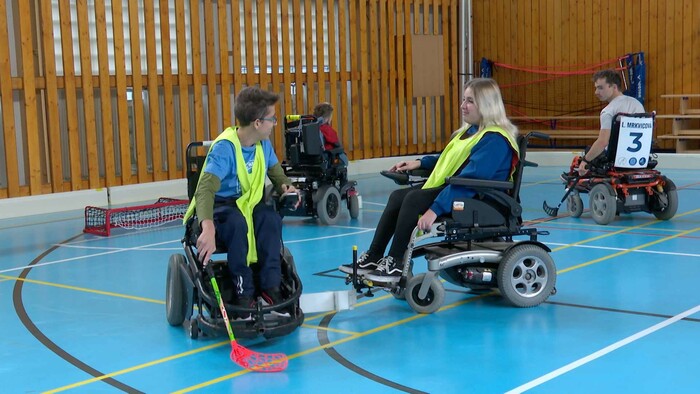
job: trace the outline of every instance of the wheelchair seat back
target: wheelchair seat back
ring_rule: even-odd
[[[320,123],[316,117],[309,115],[302,115],[298,119],[290,120],[288,115],[285,124],[285,144],[287,160],[294,166],[301,164],[316,164],[322,162],[323,147],[323,143],[321,138]]]
[[[198,142],[193,142],[188,145],[186,149],[186,155],[185,159],[187,184],[188,198],[192,199],[197,186],[198,180],[209,148],[213,141],[200,141]]]
[[[654,121],[654,113],[630,114],[625,114],[619,113],[613,119],[610,137],[607,152],[607,162],[610,168],[618,170],[627,170],[644,169],[649,166],[649,157],[651,150]]]

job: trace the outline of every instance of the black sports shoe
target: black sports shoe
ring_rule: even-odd
[[[378,265],[377,263],[377,259],[370,256],[368,252],[363,252],[359,257],[357,261],[357,273],[361,275],[369,273],[377,269]],[[338,269],[342,272],[348,274],[352,274],[353,270],[353,264],[342,264]]]
[[[285,301],[280,292],[278,288],[270,288],[262,291],[261,296],[265,304],[272,306],[277,305]],[[290,312],[287,307],[283,309],[279,309],[271,312],[274,314],[282,316],[290,316]]]
[[[370,280],[382,283],[393,282],[398,281],[402,274],[403,268],[400,261],[390,256],[386,256],[378,261],[378,265],[377,269],[364,276]]]
[[[234,304],[239,307],[246,308],[255,308],[256,303],[254,299],[250,297],[242,296],[237,296]],[[248,320],[252,319],[251,313],[247,312],[237,312],[236,315],[237,315],[236,320]]]

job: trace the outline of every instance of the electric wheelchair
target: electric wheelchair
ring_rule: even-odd
[[[556,268],[548,247],[537,240],[539,235],[549,235],[546,231],[523,227],[519,194],[524,166],[537,166],[525,160],[527,144],[530,137],[549,138],[544,134],[533,132],[518,138],[520,157],[512,181],[492,181],[451,177],[445,181],[450,184],[467,186],[477,191],[475,198],[454,200],[450,218],[438,218],[429,232],[422,234],[416,226],[404,256],[402,275],[386,283],[374,283],[363,276],[358,275],[355,267],[346,279],[359,293],[366,289],[366,295],[371,296],[373,288],[389,291],[396,299],[405,299],[414,311],[421,313],[433,313],[442,306],[445,296],[445,290],[440,277],[457,286],[467,288],[473,293],[489,292],[496,288],[510,304],[519,307],[532,307],[540,304],[556,291]],[[426,174],[383,172],[382,174],[401,184],[420,182],[412,177],[422,177]],[[427,261],[427,272],[413,275],[414,259],[423,256]],[[428,243],[422,243],[432,239],[438,240]],[[516,241],[516,236],[526,238]]]
[[[280,213],[284,216],[308,216],[318,218],[321,223],[331,225],[337,223],[344,200],[349,211],[350,217],[354,219],[359,216],[360,198],[356,187],[357,181],[347,179],[347,164],[343,161],[344,149],[340,147],[324,152],[319,120],[315,117],[310,115],[286,115],[285,120],[285,132],[284,130],[286,158],[281,164],[285,172],[301,195],[302,202],[298,208],[279,208]],[[267,192],[272,194],[272,188],[268,186]]]
[[[289,334],[302,324],[305,315],[298,304],[302,291],[302,284],[296,270],[294,258],[284,245],[281,250],[282,280],[280,292],[285,301],[274,305],[267,305],[256,295],[255,307],[245,308],[234,304],[234,295],[233,282],[226,260],[226,246],[218,244],[214,256],[223,254],[223,260],[212,260],[209,264],[212,269],[204,269],[202,262],[197,258],[196,243],[200,230],[196,216],[187,221],[182,242],[185,254],[174,254],[170,256],[166,281],[166,318],[170,325],[177,326],[184,325],[193,340],[201,335],[210,336],[227,336],[227,330],[210,281],[210,271],[215,275],[228,314],[231,318],[231,326],[237,338],[255,338],[261,335],[266,338],[278,337]],[[197,148],[208,148],[213,141],[191,143],[187,148],[186,154],[188,197],[192,199],[206,154],[202,155],[197,153]],[[252,265],[256,282],[259,277],[259,264]],[[244,316],[251,316],[245,319],[235,319]],[[281,205],[294,203],[282,201]]]
[[[678,207],[678,197],[675,185],[672,180],[662,174],[655,168],[658,163],[654,155],[650,156],[655,114],[617,114],[613,120],[608,149],[589,163],[589,173],[579,177],[577,170],[582,156],[575,156],[568,172],[561,176],[567,191],[562,201],[566,200],[567,210],[571,217],[580,217],[583,211],[583,202],[580,194],[588,194],[591,216],[597,224],[606,225],[613,221],[616,215],[623,213],[644,212],[652,213],[659,220],[669,220],[674,216]],[[557,208],[548,207],[545,201],[542,208],[551,216],[557,216]]]

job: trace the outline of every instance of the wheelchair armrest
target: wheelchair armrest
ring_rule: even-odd
[[[513,182],[505,181],[501,181],[485,180],[468,178],[454,177],[448,177],[445,182],[452,185],[464,186],[476,189],[501,189],[505,190],[512,189],[514,186]]]
[[[380,174],[392,180],[397,184],[400,185],[404,185],[408,184],[409,180],[409,174],[406,172],[396,172],[385,170],[381,171],[380,170]]]

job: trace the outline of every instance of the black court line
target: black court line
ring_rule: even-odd
[[[657,317],[669,319],[675,316],[669,315],[636,311],[625,310],[612,308],[599,307],[593,306],[559,302],[549,301],[545,301],[545,303],[555,305],[566,306],[578,308],[587,309],[610,312],[628,314],[644,316]],[[700,319],[692,318],[684,318],[680,320],[693,322],[700,323]]]
[[[22,293],[23,286],[26,278],[34,265],[41,261],[42,259],[61,245],[72,241],[84,235],[80,234],[59,243],[51,247],[36,258],[21,272],[15,283],[13,291],[13,302],[17,315],[22,323],[33,336],[48,349],[64,360],[90,375],[124,392],[137,394],[135,393],[144,393],[111,377],[105,377],[105,374],[84,363],[61,348],[48,338],[33,322],[29,317],[23,304]]]
[[[324,349],[324,350],[329,356],[340,364],[359,375],[383,385],[408,393],[415,394],[426,394],[428,393],[405,386],[381,377],[366,370],[349,361],[345,358],[332,347],[329,347]],[[328,330],[317,330],[317,334],[320,345],[328,345],[330,342],[328,338]],[[335,314],[334,312],[332,314],[325,316],[319,324],[322,327],[327,328]]]

